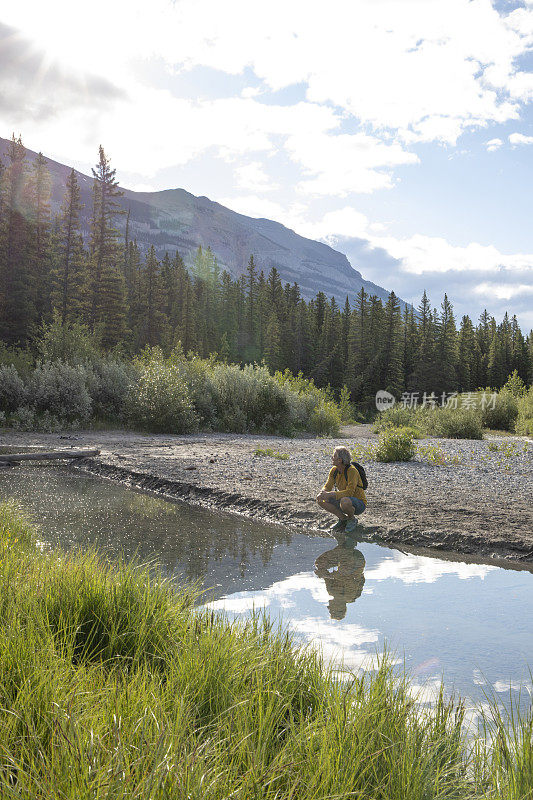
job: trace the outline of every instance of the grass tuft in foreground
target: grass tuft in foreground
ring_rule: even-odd
[[[328,671],[314,651],[294,648],[289,636],[259,615],[237,625],[197,605],[198,595],[193,588],[175,586],[137,565],[110,565],[96,555],[44,553],[31,545],[31,529],[14,506],[0,504],[0,610],[0,797],[39,800],[114,798],[216,800],[354,798],[378,800],[430,800],[434,798],[527,798],[533,789],[531,722],[517,718],[509,734],[503,719],[493,714],[491,737],[506,746],[468,748],[464,737],[462,703],[439,698],[434,709],[425,713],[415,703],[407,679],[394,678],[390,661],[385,657],[378,670],[343,683]]]

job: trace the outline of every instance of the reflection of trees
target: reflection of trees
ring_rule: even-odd
[[[347,604],[353,602],[361,595],[365,581],[364,574],[365,560],[362,553],[346,540],[332,549],[325,552],[316,559],[315,566],[315,574],[324,580],[327,592],[331,597],[328,607],[331,618],[340,620],[346,616]]]
[[[211,584],[224,581],[237,568],[242,578],[255,568],[259,572],[270,563],[275,546],[291,543],[291,534],[280,526],[268,526],[237,517],[195,508],[124,488],[113,483],[58,467],[39,467],[39,469],[24,469],[24,481],[19,476],[1,475],[2,495],[18,499],[31,515],[42,520],[42,537],[67,548],[76,547],[85,548],[96,542],[98,548],[111,555],[159,563],[167,575],[176,575],[191,581],[201,580],[207,575]],[[233,562],[230,568],[223,560]]]

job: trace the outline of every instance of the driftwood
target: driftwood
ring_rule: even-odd
[[[60,459],[66,459],[81,458],[99,455],[100,451],[96,449],[88,450],[79,450],[72,449],[68,450],[62,450],[45,452],[23,453],[0,453],[0,465],[19,463],[22,461]]]

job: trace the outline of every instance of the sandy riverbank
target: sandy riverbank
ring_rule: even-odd
[[[363,445],[374,436],[369,425],[347,427],[337,439],[287,439],[282,437],[211,433],[181,436],[140,434],[124,431],[85,431],[67,435],[6,432],[0,435],[0,446],[9,448],[38,447],[49,450],[68,446],[100,448],[102,454],[78,466],[92,473],[168,497],[285,524],[298,528],[322,532],[334,521],[318,508],[314,499],[327,474],[334,445]],[[358,537],[397,545],[508,559],[533,568],[533,444],[520,437],[500,436],[477,442],[466,440],[422,440],[420,445],[437,444],[449,458],[457,457],[460,463],[449,466],[434,466],[418,458],[414,462],[387,464],[365,461],[369,482],[367,511],[361,516]],[[512,455],[489,449],[489,442],[516,444]],[[289,456],[285,459],[255,455],[256,449],[269,449]]]

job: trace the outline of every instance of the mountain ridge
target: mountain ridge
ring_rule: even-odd
[[[272,266],[276,267],[283,282],[298,283],[302,296],[309,300],[320,291],[342,303],[347,295],[352,305],[361,287],[385,301],[390,291],[363,278],[360,272],[352,266],[345,255],[325,243],[304,237],[279,222],[266,218],[253,218],[230,209],[204,195],[197,196],[180,187],[152,192],[138,192],[120,187],[124,193],[119,202],[123,209],[130,212],[129,233],[131,239],[135,239],[143,253],[153,245],[160,258],[166,251],[172,254],[177,250],[189,266],[199,245],[203,248],[211,247],[222,269],[226,269],[235,279],[244,273],[252,253],[258,270],[263,270],[266,276]],[[45,156],[52,180],[51,210],[56,213],[61,204],[65,189],[65,181],[72,168]],[[84,205],[81,216],[83,239],[88,240],[91,208],[92,178],[75,169],[80,186],[81,198]],[[0,158],[5,155],[10,141],[0,138]],[[30,165],[38,154],[26,147],[27,160]],[[125,234],[125,217],[116,221],[119,232]],[[400,299],[401,308],[407,304]]]

